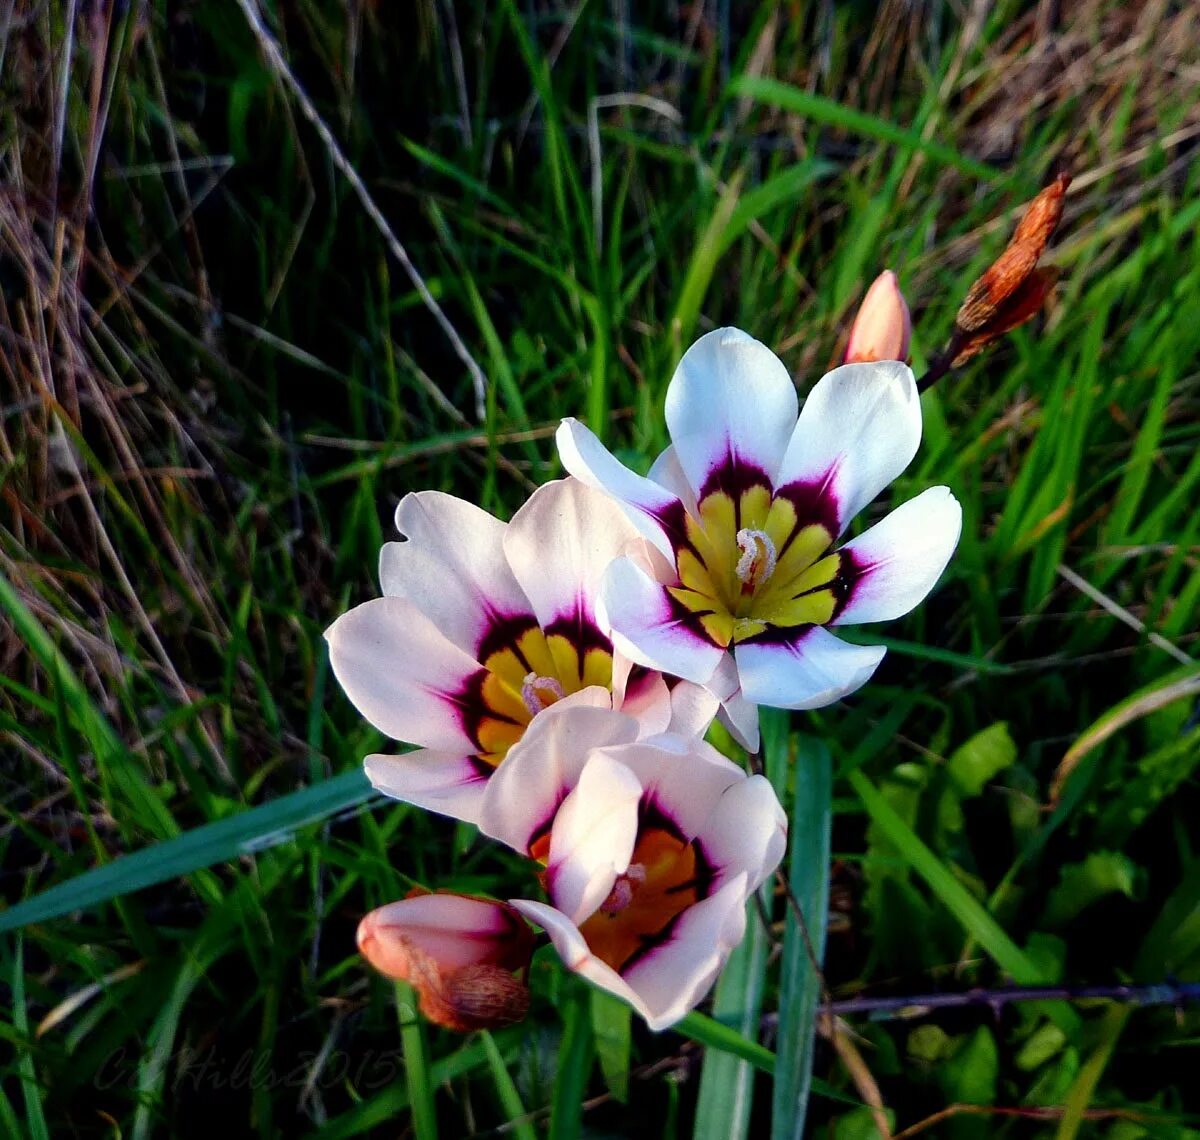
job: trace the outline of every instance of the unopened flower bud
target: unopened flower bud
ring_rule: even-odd
[[[907,360],[911,336],[911,320],[908,307],[900,290],[895,273],[887,269],[877,277],[868,290],[852,325],[844,360],[847,364],[884,360]]]
[[[359,924],[357,939],[360,951],[376,969],[388,976],[406,981],[417,991],[422,1012],[434,1022],[459,1031],[504,1026],[520,1020],[528,1009],[528,990],[512,973],[528,966],[535,936],[514,908],[496,901],[449,893],[416,895],[369,912]]]

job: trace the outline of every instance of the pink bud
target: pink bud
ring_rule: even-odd
[[[359,924],[357,938],[359,949],[372,965],[386,975],[416,983],[415,974],[426,973],[431,966],[446,976],[469,966],[485,965],[498,966],[511,971],[527,965],[533,945],[533,933],[516,911],[505,903],[446,892],[421,894],[386,905],[367,914]]]
[[[887,269],[877,277],[868,290],[852,325],[844,363],[856,363],[883,360],[907,360],[911,335],[910,314],[894,273]]]

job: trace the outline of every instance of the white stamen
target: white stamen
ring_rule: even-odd
[[[531,671],[524,679],[521,694],[523,700],[531,715],[535,715],[554,702],[563,698],[565,694],[561,683],[553,677],[542,677]]]
[[[757,587],[769,580],[774,571],[777,561],[777,554],[774,544],[768,534],[762,530],[743,528],[737,532],[736,539],[737,544],[742,553],[736,567],[736,576],[746,586]]]
[[[618,876],[608,897],[599,909],[602,913],[611,915],[619,913],[629,905],[633,898],[637,887],[644,883],[646,876],[645,866],[641,864],[631,864],[623,875]]]

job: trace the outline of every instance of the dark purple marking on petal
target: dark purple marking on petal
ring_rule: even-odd
[[[584,671],[586,654],[592,650],[600,650],[608,654],[612,653],[612,642],[601,630],[590,613],[590,608],[582,597],[576,599],[574,612],[556,618],[545,627],[543,632],[548,637],[555,635],[563,636],[576,650],[578,671],[582,677]]]
[[[767,472],[757,465],[743,461],[731,447],[724,461],[710,472],[698,497],[700,504],[710,494],[723,492],[729,496],[734,506],[736,529],[741,529],[741,496],[755,487],[764,487],[770,496],[773,488],[771,479]]]
[[[537,618],[531,613],[503,614],[494,612],[489,615],[487,625],[479,640],[476,650],[476,659],[484,664],[493,653],[506,649],[512,649],[528,669],[528,665],[519,648],[519,639],[531,630],[538,628]]]
[[[831,537],[831,541],[841,532],[840,521],[841,508],[834,486],[837,466],[831,468],[822,476],[813,480],[797,480],[782,487],[775,491],[775,497],[790,501],[796,513],[796,525],[777,553],[781,559],[793,539],[804,527],[815,524],[824,527]]]
[[[478,733],[484,719],[500,721],[516,725],[521,723],[491,708],[483,697],[483,685],[489,673],[488,669],[480,668],[468,678],[461,689],[455,693],[444,694],[445,698],[455,709],[459,717],[462,728],[479,749],[484,749]]]
[[[701,622],[701,618],[718,612],[715,606],[709,609],[693,611],[672,595],[664,590],[664,596],[668,603],[672,624],[679,625],[701,640],[718,648],[726,648],[712,638]]]

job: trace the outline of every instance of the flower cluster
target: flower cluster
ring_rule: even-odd
[[[333,671],[358,710],[381,732],[416,749],[365,759],[370,782],[390,796],[470,823],[527,859],[544,897],[503,902],[445,893],[417,895],[372,912],[359,928],[360,949],[377,968],[416,986],[428,1017],[458,1029],[505,1023],[523,1015],[528,998],[511,974],[527,966],[534,939],[525,919],[543,930],[569,968],[629,1002],[655,1030],[673,1024],[701,1000],[744,931],[747,901],[782,860],[788,823],[769,782],[729,761],[703,738],[716,716],[748,750],[758,748],[758,705],[807,710],[832,703],[867,682],[885,649],[844,642],[833,632],[843,626],[898,618],[935,585],[960,536],[960,506],[945,487],[930,488],[847,542],[848,525],[913,459],[921,434],[920,405],[907,354],[908,314],[889,274],[868,294],[843,365],[819,380],[801,409],[790,374],[769,349],[736,328],[703,335],[684,355],[667,390],[665,419],[672,443],[644,477],[625,467],[578,421],[564,420],[556,440],[568,478],[541,486],[506,525],[467,502],[431,490],[405,496],[395,516],[404,541],[385,544],[379,569],[383,596],[353,608],[327,630]]]

